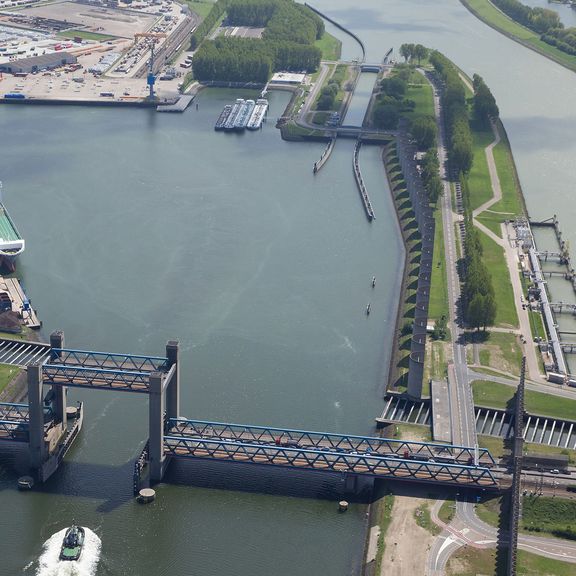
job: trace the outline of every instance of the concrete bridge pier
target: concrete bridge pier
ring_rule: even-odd
[[[151,373],[149,379],[149,454],[150,480],[151,484],[161,482],[167,463],[164,453],[164,440],[165,418],[178,418],[180,409],[179,370],[179,341],[169,341],[166,346],[166,355],[168,362],[168,375],[158,372]]]
[[[56,422],[61,422],[64,431],[66,430],[67,424],[67,415],[66,411],[67,403],[67,386],[52,385],[50,397],[53,414]],[[61,357],[61,353],[58,349],[64,349],[64,331],[55,331],[50,334],[50,345],[51,349],[50,356],[52,362],[54,362]]]
[[[169,367],[175,366],[172,376],[166,386],[166,409],[168,418],[177,418],[180,414],[180,395],[179,384],[180,380],[179,369],[179,341],[169,341],[166,346],[166,355]]]
[[[32,365],[27,367],[29,414],[29,432],[30,464],[35,470],[40,471],[46,459],[46,446],[44,438],[44,411],[43,400],[42,369],[41,365]]]
[[[153,484],[161,482],[163,476],[164,470],[165,457],[163,452],[164,434],[165,392],[163,388],[164,380],[162,373],[158,372],[152,372],[149,378],[149,452],[150,482]]]

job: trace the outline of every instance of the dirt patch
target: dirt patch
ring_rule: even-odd
[[[385,549],[382,561],[381,576],[403,576],[422,573],[422,567],[426,565],[427,557],[434,539],[432,534],[417,524],[415,514],[417,509],[423,505],[429,503],[428,499],[418,495],[418,490],[409,488],[403,488],[395,494],[394,505],[392,511],[392,519],[388,528],[385,540]]]

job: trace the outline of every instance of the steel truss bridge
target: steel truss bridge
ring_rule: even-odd
[[[149,394],[149,439],[145,451],[135,467],[135,487],[138,483],[144,463],[150,466],[150,482],[160,482],[170,461],[181,458],[256,464],[276,467],[344,474],[348,477],[386,478],[490,489],[499,489],[498,483],[490,468],[495,462],[487,450],[471,447],[319,432],[182,419],[179,413],[179,351],[177,342],[168,342],[165,356],[149,356],[87,351],[65,348],[63,332],[51,334],[50,346],[38,362],[27,365],[29,404],[0,404],[0,441],[28,442],[32,466],[40,480],[45,480],[55,471],[63,456],[62,445],[71,445],[71,429],[67,422],[66,389],[72,387]],[[51,389],[44,395],[44,386]],[[74,438],[80,427],[76,425]]]
[[[474,448],[441,444],[413,442],[384,438],[331,434],[307,431],[189,420],[178,418],[167,420],[164,450],[167,456],[175,458],[195,458],[342,473],[373,477],[436,482],[445,484],[468,485],[486,488],[497,488],[497,483],[489,468],[495,461],[486,449],[480,449],[482,461],[475,465],[477,461]]]

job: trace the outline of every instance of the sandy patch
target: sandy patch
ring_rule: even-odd
[[[435,537],[426,530],[416,524],[415,512],[418,507],[425,503],[430,503],[429,499],[411,495],[411,488],[403,488],[395,495],[392,513],[392,520],[388,528],[385,540],[385,550],[381,566],[381,576],[406,576],[422,574],[427,561],[428,553]]]

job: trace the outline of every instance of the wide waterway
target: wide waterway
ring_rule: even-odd
[[[158,354],[168,338],[179,338],[182,348],[182,413],[189,417],[359,433],[371,432],[371,420],[378,412],[391,341],[402,252],[377,148],[363,148],[360,162],[378,220],[368,226],[352,176],[352,142],[339,142],[327,166],[314,178],[311,169],[323,145],[283,143],[271,122],[260,132],[234,136],[212,132],[220,107],[242,93],[207,91],[199,97],[199,109],[172,116],[139,110],[15,107],[0,106],[4,198],[27,241],[27,251],[20,263],[26,286],[48,330],[64,328],[68,345],[74,347]],[[0,467],[0,574],[34,573],[43,542],[73,520],[94,529],[103,542],[98,574],[157,575],[348,575],[360,566],[365,508],[358,504],[346,515],[336,514],[334,502],[302,496],[325,495],[338,486],[281,474],[265,474],[257,488],[266,494],[239,491],[251,483],[249,470],[178,468],[176,478],[194,474],[197,486],[162,485],[156,504],[140,508],[131,498],[131,465],[146,436],[147,414],[145,397],[98,392],[72,393],[70,397],[86,399],[86,428],[64,465],[44,490],[22,495],[13,489],[17,474],[8,466]],[[568,237],[576,235],[569,223],[576,215],[573,201],[576,113],[572,105],[576,76],[491,30],[468,13],[457,0],[342,0],[337,4],[321,0],[314,5],[356,32],[367,44],[367,61],[379,61],[390,47],[413,41],[439,48],[470,74],[480,72],[495,93],[513,146],[530,212],[537,219],[560,213]],[[279,116],[289,96],[272,93],[270,117]],[[222,475],[231,476],[234,491],[223,490]],[[372,316],[363,315],[367,301],[372,301]],[[369,286],[372,274],[379,278],[375,291]]]

